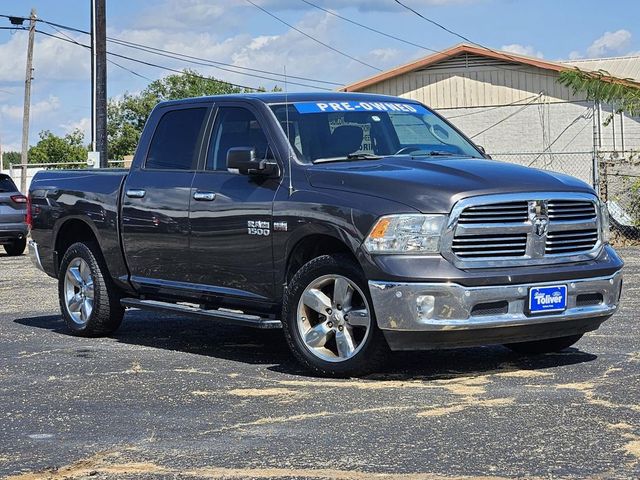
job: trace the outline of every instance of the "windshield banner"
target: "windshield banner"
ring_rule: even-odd
[[[300,102],[292,103],[300,114],[315,113],[322,113],[345,112],[357,111],[382,112],[400,112],[424,114],[430,113],[427,109],[421,105],[410,103],[380,102],[352,101],[338,101],[334,102]]]

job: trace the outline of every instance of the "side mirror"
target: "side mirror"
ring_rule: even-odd
[[[270,175],[277,171],[278,167],[276,162],[265,159],[260,160],[256,158],[256,153],[254,148],[250,147],[233,147],[228,150],[227,155],[227,170],[233,173],[237,173],[245,175]]]

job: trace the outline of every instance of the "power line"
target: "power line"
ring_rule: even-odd
[[[275,72],[248,67],[241,66],[213,60],[150,46],[113,37],[106,37],[109,42],[121,45],[129,48],[141,50],[158,55],[195,64],[213,67],[232,73],[273,81],[281,81],[282,74]],[[289,75],[289,78],[336,86],[342,86],[342,83],[299,76]],[[87,31],[41,19],[39,21],[57,29],[56,27],[83,34],[90,34]],[[279,78],[274,78],[242,72],[236,70],[243,70],[271,75]],[[301,86],[312,88],[320,88],[312,85],[289,82]]]
[[[198,65],[205,66],[236,74],[277,82],[281,80],[280,78],[275,78],[257,74],[251,74],[235,70],[217,65],[209,61],[200,61],[187,59],[186,60],[182,54],[177,54],[163,53],[152,47],[137,46],[129,45],[124,42],[117,40],[111,40],[111,43],[115,43],[126,47],[142,51],[156,55]],[[322,90],[331,90],[331,89],[305,83],[295,82],[288,82],[300,86]]]
[[[520,108],[514,112],[508,115],[502,119],[486,128],[479,132],[469,137],[472,139],[484,133],[502,123],[516,115],[530,106],[540,97],[544,94],[540,93],[532,100],[525,104]]]
[[[498,52],[486,46],[472,40],[465,36],[454,31],[430,18],[427,17],[411,7],[407,5],[399,0],[395,0],[395,2],[407,10],[413,13],[424,20],[449,33],[463,40],[479,47],[487,50],[497,54],[503,55],[517,62],[518,60],[511,56],[502,52]]]
[[[122,69],[134,75],[144,79],[150,82],[153,80],[120,64],[110,59],[106,59],[109,63]],[[70,41],[80,46],[84,46],[60,29],[53,25],[48,25],[61,35],[65,37]],[[42,34],[43,32],[38,31]]]
[[[390,34],[384,32],[351,19],[338,14],[338,13],[315,4],[307,0],[299,0],[313,7],[352,24],[358,26],[362,28],[378,34],[415,47],[432,52],[436,53],[440,53],[440,51],[412,42]]]
[[[233,83],[225,80],[220,80],[184,71],[142,60],[112,52],[107,52],[109,55],[124,59],[138,63],[172,72],[198,78],[209,81],[214,81],[227,84],[236,87],[248,90],[257,91],[263,90],[260,88]],[[79,42],[70,40],[41,30],[36,30],[36,32],[65,42],[74,44],[89,49],[90,46]]]
[[[149,66],[162,69],[173,72],[184,74],[184,71],[175,69],[136,58],[108,51],[108,55],[132,61]],[[72,39],[69,37],[63,38],[41,30],[37,30],[37,32],[48,36],[54,38],[86,48],[90,48],[89,46]],[[220,79],[217,81],[241,88],[251,90],[257,91],[264,90],[261,88],[253,87],[235,83]],[[288,82],[296,85],[311,88],[330,91],[330,89],[297,82]],[[188,73],[191,76],[208,80],[212,80],[211,78],[203,76]],[[142,78],[148,78],[136,72],[130,71],[133,74]],[[244,74],[256,78],[268,79],[269,78],[254,75]],[[120,65],[116,65],[122,68],[129,71],[127,68]],[[171,58],[180,59],[177,57],[169,57]],[[231,72],[234,73],[241,73],[239,72]]]
[[[290,24],[284,20],[262,7],[255,3],[251,0],[244,0],[271,17],[315,42],[345,57],[355,61],[363,65],[378,71],[382,71],[381,69],[365,62],[334,47],[312,36]]]
[[[445,115],[448,121],[449,120],[484,113],[500,108],[517,105],[522,102],[536,98],[541,95],[537,94],[523,98],[524,99],[517,100],[508,104],[497,105],[490,108],[479,108],[475,111],[450,117]],[[470,108],[468,107],[459,107],[462,108]]]

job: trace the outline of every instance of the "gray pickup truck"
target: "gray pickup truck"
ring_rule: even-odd
[[[130,170],[43,171],[37,174],[30,188],[32,252],[36,265],[58,280],[61,311],[70,331],[82,336],[107,335],[119,327],[126,308],[152,309],[259,328],[282,328],[293,353],[303,365],[322,375],[359,375],[382,367],[387,351],[503,344],[520,353],[554,352],[571,346],[586,332],[596,329],[617,310],[621,292],[623,263],[608,242],[608,212],[589,185],[569,176],[495,161],[439,115],[416,101],[385,96],[341,93],[311,94],[251,94],[198,98],[160,103],[153,111],[144,130]]]
[[[26,248],[27,242],[28,229],[26,220],[27,210],[27,198],[20,193],[12,179],[7,174],[0,174],[0,245],[3,245],[6,253],[10,256],[18,256],[23,254]]]

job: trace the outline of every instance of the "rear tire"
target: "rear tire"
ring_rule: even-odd
[[[8,256],[19,256],[23,254],[26,248],[27,242],[26,238],[16,240],[9,244],[4,245],[4,249]]]
[[[316,258],[303,265],[290,281],[284,300],[282,320],[285,338],[296,359],[306,368],[319,375],[333,377],[348,377],[365,375],[382,367],[389,351],[386,341],[377,324],[367,283],[359,266],[348,255],[325,255]]]
[[[570,347],[580,340],[583,334],[541,340],[507,344],[505,346],[515,352],[521,354],[539,354],[560,352]]]
[[[75,335],[89,337],[109,335],[114,332],[121,324],[124,314],[124,309],[120,303],[121,294],[112,281],[99,247],[93,242],[71,244],[66,252],[60,265],[58,287],[60,306],[63,318],[70,331]]]

